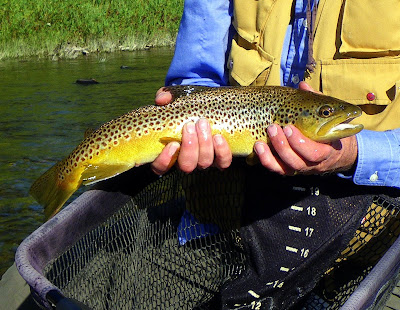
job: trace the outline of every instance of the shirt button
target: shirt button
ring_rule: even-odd
[[[375,171],[374,174],[371,175],[369,179],[371,182],[374,182],[378,180],[378,171]]]
[[[300,79],[298,75],[297,74],[293,76],[292,76],[291,80],[294,84],[298,84],[300,81]]]
[[[376,97],[374,93],[371,92],[366,95],[368,96],[366,96],[368,101],[372,101],[375,100]]]
[[[232,58],[229,62],[229,68],[232,69],[233,69],[233,62]]]

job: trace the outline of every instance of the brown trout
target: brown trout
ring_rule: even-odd
[[[132,111],[103,125],[84,139],[72,152],[68,157],[56,164],[35,181],[30,190],[30,194],[45,208],[45,214],[47,218],[56,214],[67,200],[82,184],[87,185],[115,176],[135,166],[151,162],[157,157],[168,142],[181,140],[183,125],[190,121],[196,121],[201,117],[209,120],[213,134],[221,134],[227,141],[234,156],[247,156],[252,155],[254,143],[261,140],[268,142],[267,129],[268,125],[276,123],[282,126],[293,124],[306,136],[316,141],[327,142],[358,133],[364,126],[348,124],[350,120],[361,115],[361,108],[331,97],[289,88],[276,86],[256,87],[228,87],[214,88],[190,86],[169,87],[174,99],[171,104],[164,106],[147,106]]]

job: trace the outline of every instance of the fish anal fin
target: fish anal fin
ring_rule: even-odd
[[[249,154],[246,158],[246,163],[251,166],[253,166],[259,163],[260,162],[258,157],[254,151],[253,152]]]
[[[85,185],[90,185],[100,181],[108,179],[113,177],[130,169],[132,166],[124,164],[117,165],[103,164],[97,165],[90,165],[86,167],[81,176],[82,184]]]

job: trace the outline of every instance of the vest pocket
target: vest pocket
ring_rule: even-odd
[[[324,94],[339,98],[354,104],[370,106],[364,110],[367,114],[369,110],[373,114],[378,113],[385,107],[378,107],[388,105],[393,101],[400,91],[396,85],[400,80],[400,57],[395,58],[382,58],[325,60],[321,61],[321,84]]]
[[[400,55],[400,4],[398,0],[352,0],[345,2],[341,27],[341,45],[338,53],[348,56],[362,58]]]
[[[230,71],[230,76],[235,80],[230,82],[235,85],[235,82],[243,86],[256,85],[263,84],[259,77],[261,76],[263,80],[267,80],[270,68],[273,62],[274,57],[267,53],[260,48],[256,49],[250,47],[246,48],[245,44],[250,45],[252,44],[247,42],[240,42],[241,46],[234,40],[233,40],[229,59],[227,64]],[[239,41],[244,41],[244,40],[239,37]]]

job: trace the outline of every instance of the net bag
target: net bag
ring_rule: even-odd
[[[30,286],[36,301],[43,307],[51,309],[60,302],[71,301],[81,309],[339,309],[365,309],[386,302],[396,283],[400,258],[394,254],[399,248],[399,208],[398,191],[379,188],[356,186],[350,181],[333,176],[312,176],[280,177],[257,167],[250,167],[236,160],[234,166],[224,171],[210,169],[186,175],[176,170],[160,178],[154,176],[146,166],[134,169],[101,184],[95,189],[85,192],[60,213],[29,236],[18,248],[16,262],[20,273]]]

